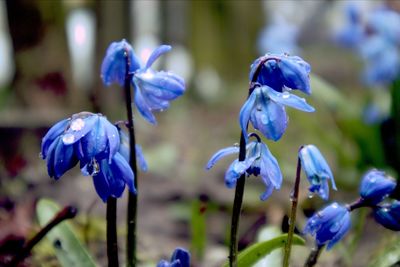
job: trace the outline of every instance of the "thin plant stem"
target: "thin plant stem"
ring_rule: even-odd
[[[297,165],[295,182],[292,194],[291,195],[291,199],[292,205],[290,214],[289,219],[289,229],[287,237],[287,242],[286,242],[284,250],[283,267],[288,267],[289,265],[290,256],[295,225],[296,216],[298,200],[299,190],[300,181],[301,177],[301,162],[299,156],[298,158]]]
[[[111,267],[119,267],[118,252],[117,229],[116,219],[118,217],[116,216],[117,210],[117,199],[113,197],[109,197],[107,200],[107,209],[106,213],[107,227],[107,250],[108,266]]]
[[[52,229],[56,226],[63,221],[67,219],[71,219],[75,217],[77,213],[77,208],[70,206],[65,206],[60,212],[56,214],[50,222],[44,227],[31,239],[24,245],[20,251],[16,253],[15,257],[6,265],[12,267],[16,266],[27,257],[32,249],[37,243],[41,241],[44,236]]]
[[[324,247],[324,245],[318,245],[312,249],[304,265],[304,267],[311,267],[315,266],[322,251]]]
[[[135,148],[136,144],[135,138],[133,118],[132,103],[131,85],[132,73],[129,73],[130,67],[131,62],[129,60],[128,51],[126,51],[126,74],[124,83],[125,99],[126,104],[127,116],[128,120],[126,125],[128,129],[129,134],[130,146],[130,152],[129,163],[131,167],[135,177],[134,181],[134,185],[137,191],[136,193],[129,192],[128,198],[127,223],[127,243],[126,247],[127,253],[127,266],[132,267],[136,266],[137,261],[136,254],[136,236],[137,214],[137,205],[138,183],[138,176],[136,158],[136,152]]]
[[[231,223],[230,242],[229,263],[230,267],[237,267],[238,241],[238,233],[239,223],[243,198],[245,183],[245,174],[240,176],[237,182],[233,206],[232,218]],[[240,140],[239,157],[239,161],[244,161],[246,154],[246,143],[243,132],[241,134]]]

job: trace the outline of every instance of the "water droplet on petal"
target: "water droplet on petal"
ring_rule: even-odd
[[[74,120],[73,120],[70,125],[70,128],[74,131],[78,131],[82,130],[83,126],[84,128],[85,123],[83,119],[79,118],[78,118]]]
[[[333,203],[335,204],[332,204],[332,208],[336,208],[335,209],[339,207],[337,203]]]
[[[262,111],[262,106],[261,105],[257,105],[256,109],[258,110],[256,111]]]
[[[72,144],[74,142],[75,138],[73,134],[67,133],[69,134],[65,134],[62,138],[63,143],[67,145],[70,144]]]
[[[315,193],[313,192],[308,192],[308,198],[311,199],[315,196]]]
[[[235,147],[239,147],[240,146],[239,143],[234,143],[233,147],[234,146]]]
[[[283,92],[282,94],[282,98],[287,99],[290,97],[290,93],[286,92]]]
[[[340,228],[340,223],[337,222],[335,223],[330,227],[330,231],[333,233],[337,232]]]
[[[268,123],[268,119],[267,115],[263,114],[262,113],[261,120],[262,125],[263,124],[267,124]]]

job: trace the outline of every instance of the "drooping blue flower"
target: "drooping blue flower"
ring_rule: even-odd
[[[255,60],[251,66],[251,69],[249,77],[250,81],[257,83],[263,86],[266,85],[278,92],[282,92],[286,89],[299,90],[309,95],[311,91],[309,76],[311,69],[310,65],[301,58],[297,56],[290,56],[286,54],[267,54]]]
[[[360,7],[354,3],[350,3],[345,6],[345,20],[346,22],[343,28],[336,34],[336,38],[338,42],[346,47],[355,48],[362,42],[365,36],[365,31],[364,26],[362,22],[362,14]]]
[[[185,90],[185,83],[183,79],[174,73],[161,71],[154,71],[151,67],[154,62],[163,54],[171,50],[171,46],[166,45],[162,45],[155,50],[150,56],[145,66],[135,72],[132,81],[132,83],[135,89],[135,97],[134,101],[140,114],[149,122],[156,125],[156,120],[152,112],[153,111],[163,111],[169,107],[169,102],[177,98],[183,94]]]
[[[112,124],[101,114],[95,114],[88,112],[81,112],[57,123],[50,129],[42,140],[41,153],[43,159],[46,159],[48,172],[49,176],[53,178],[58,179],[67,171],[73,167],[79,162],[82,174],[86,176],[92,176],[95,187],[98,194],[105,202],[109,196],[120,197],[126,184],[131,192],[135,192],[134,183],[134,175],[128,163],[122,155],[118,152],[120,149],[120,139],[117,127]]]
[[[228,188],[232,188],[235,187],[237,180],[244,174],[257,176],[260,175],[266,187],[265,191],[259,198],[264,201],[270,196],[274,189],[279,190],[282,183],[282,174],[277,161],[265,144],[258,140],[249,143],[246,147],[246,157],[244,161],[240,161],[237,159],[232,162],[225,174],[225,183]],[[239,153],[239,147],[234,146],[226,148],[220,150],[213,155],[206,166],[207,170],[211,169],[221,158],[231,154],[235,154]]]
[[[385,203],[385,204],[374,209],[374,216],[376,221],[384,227],[394,231],[400,231],[400,201],[396,200],[394,200],[390,203]]]
[[[367,202],[373,205],[377,204],[387,197],[395,188],[396,184],[395,180],[388,176],[384,172],[374,169],[367,172],[363,177],[360,186],[360,195],[366,203]]]
[[[311,185],[309,189],[310,192],[318,194],[322,199],[327,200],[329,197],[329,188],[328,181],[330,180],[332,188],[335,190],[337,190],[333,176],[330,168],[328,164],[317,147],[313,145],[306,145],[299,150],[299,157],[301,161],[302,166]]]
[[[119,125],[117,127],[119,131],[121,145],[120,146],[119,153],[124,157],[127,162],[129,162],[130,158],[130,146],[129,137]],[[143,154],[142,147],[137,144],[135,145],[136,159],[140,168],[143,172],[147,172],[148,166]]]
[[[400,30],[398,26],[400,23],[400,14],[397,12],[387,8],[380,8],[378,9],[374,9],[369,16],[366,23],[368,28],[371,33],[371,30],[374,34],[379,35],[386,39],[390,42],[394,44],[400,44]]]
[[[177,247],[179,248],[176,248],[172,256],[170,261],[165,260],[161,260],[157,265],[157,267],[190,267],[190,254],[187,250]]]
[[[308,219],[306,225],[304,229],[305,234],[309,233],[315,237],[317,245],[319,246],[327,244],[327,250],[331,249],[337,242],[343,238],[350,228],[351,224],[350,212],[346,207],[334,202],[322,210],[315,213],[312,217]]]
[[[140,68],[140,62],[130,44],[123,39],[122,41],[118,42],[114,42],[107,48],[106,55],[103,60],[101,68],[101,77],[105,85],[109,86],[114,83],[124,86],[125,77],[127,76],[126,68],[127,57],[130,63],[129,68],[129,72],[133,72]]]
[[[255,129],[259,130],[266,138],[276,141],[279,140],[285,131],[287,126],[288,120],[284,106],[288,106],[306,112],[312,112],[316,109],[306,103],[305,99],[292,94],[287,91],[279,92],[268,86],[261,86],[254,89],[240,111],[239,120],[241,128],[245,136],[247,136],[247,126],[250,121]]]

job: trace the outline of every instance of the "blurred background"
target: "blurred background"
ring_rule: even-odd
[[[157,114],[158,126],[149,125],[135,112],[136,137],[149,164],[148,173],[139,173],[138,247],[141,266],[153,266],[161,258],[168,258],[176,246],[190,248],[194,266],[220,266],[227,256],[231,207],[235,190],[225,188],[223,176],[232,159],[223,160],[207,173],[203,167],[214,152],[239,141],[238,113],[247,96],[249,66],[256,58],[268,52],[299,55],[312,66],[311,84],[313,92],[306,100],[316,108],[316,113],[308,114],[287,108],[290,120],[286,133],[279,142],[266,141],[284,173],[284,187],[265,202],[258,200],[265,187],[259,178],[248,177],[240,233],[240,249],[257,240],[279,234],[287,228],[284,218],[290,208],[289,194],[293,185],[299,145],[316,144],[328,161],[333,171],[339,191],[331,193],[330,199],[342,203],[350,202],[358,198],[358,185],[363,173],[372,168],[379,168],[397,178],[399,169],[398,118],[392,84],[399,76],[399,25],[387,15],[377,21],[372,19],[375,11],[386,10],[398,14],[400,1],[311,1],[230,1],[224,0],[170,1],[100,1],[2,0],[0,5],[0,258],[5,257],[39,229],[35,213],[35,204],[39,198],[50,198],[62,205],[73,204],[79,208],[79,214],[72,224],[100,267],[105,265],[105,205],[95,193],[91,179],[81,175],[77,167],[56,182],[48,178],[45,161],[39,158],[41,138],[54,123],[81,111],[101,112],[111,121],[126,120],[122,89],[117,86],[105,87],[100,80],[100,66],[107,47],[111,42],[125,39],[131,43],[143,63],[159,44],[170,44],[174,48],[156,64],[157,69],[171,70],[185,79],[188,91],[172,104],[170,110]],[[375,223],[368,210],[354,211],[352,232],[330,252],[323,252],[320,266],[365,266],[385,248],[398,240],[397,236]],[[29,266],[59,266],[51,243],[44,240],[35,249],[25,264]],[[302,229],[306,218],[325,204],[322,200],[307,195],[307,182],[303,179],[297,228]],[[121,256],[124,250],[126,199],[119,200],[118,215]],[[309,247],[294,249],[293,266],[302,266],[312,242],[309,238]],[[369,38],[379,35],[383,26],[385,34],[395,36],[393,41],[369,44]],[[279,266],[279,254],[260,266]],[[385,73],[383,66],[391,66]]]

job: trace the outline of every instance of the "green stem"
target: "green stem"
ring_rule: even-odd
[[[299,156],[298,159],[296,173],[295,183],[291,197],[292,205],[292,206],[289,218],[289,229],[287,237],[287,242],[286,242],[284,250],[283,267],[288,267],[289,265],[290,256],[293,237],[295,226],[297,207],[298,201],[299,189],[301,174],[301,162]]]
[[[324,247],[324,245],[321,245],[314,247],[311,251],[304,265],[304,267],[311,267],[315,266],[322,251]]]
[[[118,252],[117,229],[116,219],[118,217],[116,216],[117,210],[117,199],[113,197],[109,197],[107,201],[106,219],[107,221],[107,250],[108,266],[111,267],[119,267]]]
[[[136,266],[137,261],[136,254],[136,236],[137,214],[137,195],[139,191],[138,186],[138,176],[136,158],[136,154],[135,145],[136,147],[133,119],[131,85],[132,74],[129,72],[130,68],[130,64],[127,50],[126,59],[126,73],[124,86],[126,107],[128,120],[126,125],[128,129],[129,134],[130,146],[130,158],[129,163],[131,167],[135,177],[134,181],[134,185],[137,191],[136,195],[135,193],[129,192],[128,200],[127,217],[127,243],[126,247],[127,253],[127,266],[132,267]]]
[[[230,267],[237,267],[238,242],[238,233],[239,223],[243,198],[245,183],[245,174],[240,176],[237,182],[235,193],[231,223],[230,244],[229,263]],[[240,140],[239,161],[244,161],[246,156],[246,143],[243,132],[241,134]]]

